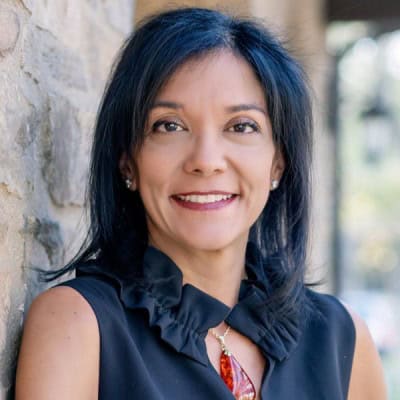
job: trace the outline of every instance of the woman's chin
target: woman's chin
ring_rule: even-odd
[[[181,244],[188,249],[191,249],[199,251],[221,251],[227,249],[231,246],[237,246],[238,243],[243,241],[245,244],[247,241],[248,235],[234,235],[227,233],[223,234],[222,232],[218,234],[206,233],[202,234],[196,233],[185,237]]]

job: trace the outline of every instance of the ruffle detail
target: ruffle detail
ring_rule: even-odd
[[[126,308],[146,310],[150,327],[158,329],[161,339],[170,345],[177,351],[205,365],[209,363],[204,339],[209,329],[219,324],[224,320],[235,329],[249,338],[260,347],[264,354],[280,361],[287,357],[297,344],[300,331],[298,320],[289,317],[277,318],[274,311],[269,309],[267,303],[269,292],[268,282],[262,264],[261,256],[255,246],[249,243],[246,254],[246,271],[249,278],[242,281],[238,303],[232,309],[213,297],[189,284],[182,285],[182,274],[180,270],[170,258],[153,247],[147,249],[141,264],[136,270],[142,270],[141,276],[135,278],[121,277],[110,270],[93,263],[77,267],[77,276],[86,275],[96,275],[103,279],[111,280],[119,292],[119,297]]]
[[[288,318],[284,318],[278,319],[267,303],[267,297],[263,291],[253,285],[249,286],[247,282],[241,284],[247,286],[245,290],[245,295],[233,309],[225,321],[235,329],[244,334],[260,347],[264,354],[270,356],[279,361],[281,361],[288,357],[292,350],[296,347],[301,330],[298,321]]]
[[[177,351],[203,364],[208,366],[208,357],[204,339],[209,329],[223,321],[230,312],[230,308],[221,302],[189,284],[182,286],[182,273],[170,258],[153,247],[149,247],[145,252],[142,269],[143,273],[142,277],[133,280],[121,277],[107,269],[102,268],[96,265],[87,265],[77,267],[77,276],[88,275],[95,275],[112,280],[119,291],[119,297],[126,308],[147,310],[148,322],[151,328],[158,328],[162,339]]]
[[[263,265],[263,259],[261,254],[255,244],[249,242],[247,247],[246,256],[246,271],[248,276],[248,280],[243,280],[240,289],[239,300],[225,320],[229,325],[249,338],[262,350],[265,356],[270,356],[278,361],[282,361],[287,358],[297,345],[302,329],[302,324],[299,317],[296,313],[282,315],[275,310],[276,304],[268,301],[273,293],[273,289],[266,274],[266,270]]]

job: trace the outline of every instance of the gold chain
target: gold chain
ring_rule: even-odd
[[[226,348],[225,339],[229,332],[231,328],[232,327],[228,326],[224,333],[221,335],[218,334],[214,329],[210,329],[210,331],[215,338],[219,341],[222,351],[227,355],[231,355],[231,354],[227,347]]]

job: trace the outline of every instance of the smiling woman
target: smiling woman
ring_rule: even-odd
[[[78,277],[45,292],[34,301],[26,322],[17,375],[17,399],[187,399],[241,399],[384,399],[379,361],[366,329],[333,297],[312,292],[304,283],[309,207],[312,114],[303,71],[271,34],[259,24],[206,9],[188,8],[161,13],[142,23],[122,49],[99,111],[92,154],[89,196],[91,223],[87,239],[78,255],[64,268],[46,276],[50,280],[74,269]]]

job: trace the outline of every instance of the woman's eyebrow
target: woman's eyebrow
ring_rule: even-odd
[[[267,111],[262,107],[256,104],[250,103],[246,104],[242,104],[234,105],[226,107],[226,110],[231,113],[242,111],[255,110],[267,115]],[[172,101],[166,101],[161,100],[154,102],[151,107],[151,109],[157,108],[157,107],[177,109],[182,109],[184,108],[183,104],[174,102]]]

